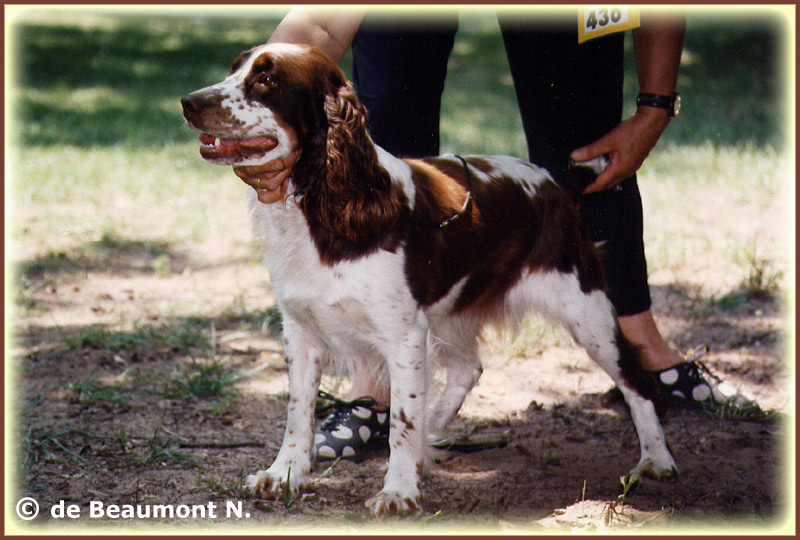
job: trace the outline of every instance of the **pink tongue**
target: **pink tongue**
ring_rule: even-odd
[[[249,150],[258,151],[268,151],[277,146],[277,141],[274,139],[266,137],[258,137],[255,138],[238,141],[238,146],[245,151]]]
[[[274,138],[266,137],[259,137],[241,140],[231,140],[219,139],[219,144],[216,144],[217,138],[211,135],[203,133],[198,138],[203,145],[201,148],[201,154],[205,159],[232,158],[242,157],[251,154],[265,153],[271,150],[277,146],[277,142]]]

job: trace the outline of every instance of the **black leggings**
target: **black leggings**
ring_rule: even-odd
[[[514,83],[531,161],[558,177],[567,165],[570,152],[602,137],[621,122],[623,69],[623,34],[614,34],[577,44],[576,17],[568,21],[542,20],[514,15],[513,20],[498,17]],[[353,78],[359,97],[368,110],[371,136],[385,150],[402,157],[425,157],[439,154],[439,127],[441,99],[448,62],[458,24],[456,15],[446,19],[407,21],[366,18],[353,42]],[[621,182],[621,190],[610,190],[582,197],[580,207],[582,223],[594,241],[600,245],[610,297],[619,315],[633,315],[648,310],[651,304],[644,251],[641,200],[635,176]]]

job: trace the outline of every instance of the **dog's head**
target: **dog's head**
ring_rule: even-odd
[[[262,164],[274,159],[286,157],[327,119],[321,118],[328,96],[335,96],[339,90],[349,86],[340,69],[323,53],[311,47],[284,44],[261,45],[241,54],[234,60],[231,73],[221,82],[194,92],[182,98],[184,116],[191,127],[200,131],[201,156],[213,163],[237,166]]]
[[[200,131],[201,156],[214,163],[238,166],[260,165],[279,158],[286,158],[299,148],[300,152],[292,174],[293,193],[301,197],[300,204],[317,238],[328,235],[337,242],[343,239],[353,245],[372,244],[395,227],[400,217],[403,201],[397,187],[393,185],[387,172],[380,166],[376,149],[367,132],[366,111],[358,101],[351,85],[337,65],[318,49],[309,46],[282,44],[266,44],[244,52],[234,61],[232,71],[222,82],[194,92],[182,99],[184,115],[190,126]]]

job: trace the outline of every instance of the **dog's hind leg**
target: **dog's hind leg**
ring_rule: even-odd
[[[637,359],[638,352],[624,337],[619,328],[613,308],[606,294],[600,290],[582,291],[578,275],[552,271],[543,273],[530,273],[516,290],[528,304],[566,327],[574,338],[601,367],[607,372],[622,391],[630,408],[633,421],[640,441],[641,459],[631,473],[631,477],[649,476],[662,479],[673,475],[678,471],[667,447],[664,434],[659,422],[654,403],[656,396],[654,381],[640,366]]]
[[[444,323],[432,325],[431,339],[429,345],[429,351],[432,349],[438,357],[439,363],[446,369],[446,385],[439,398],[429,413],[429,436],[434,443],[436,438],[441,437],[444,430],[460,409],[466,396],[477,382],[483,372],[477,350],[478,346],[477,340],[478,322],[470,317],[448,318]]]

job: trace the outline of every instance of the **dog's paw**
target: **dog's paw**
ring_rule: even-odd
[[[368,500],[366,504],[372,515],[376,517],[415,515],[422,512],[421,499],[419,494],[413,495],[406,495],[392,491],[382,491]]]
[[[630,473],[631,480],[637,480],[643,477],[647,477],[657,480],[665,480],[673,477],[678,474],[678,470],[674,460],[670,457],[669,459],[659,463],[650,458],[643,458]]]
[[[254,496],[266,499],[281,500],[287,496],[287,488],[289,497],[294,498],[299,496],[302,490],[308,486],[308,476],[300,473],[296,473],[291,469],[270,467],[270,469],[260,471],[256,474],[248,475],[245,480],[245,488]]]

